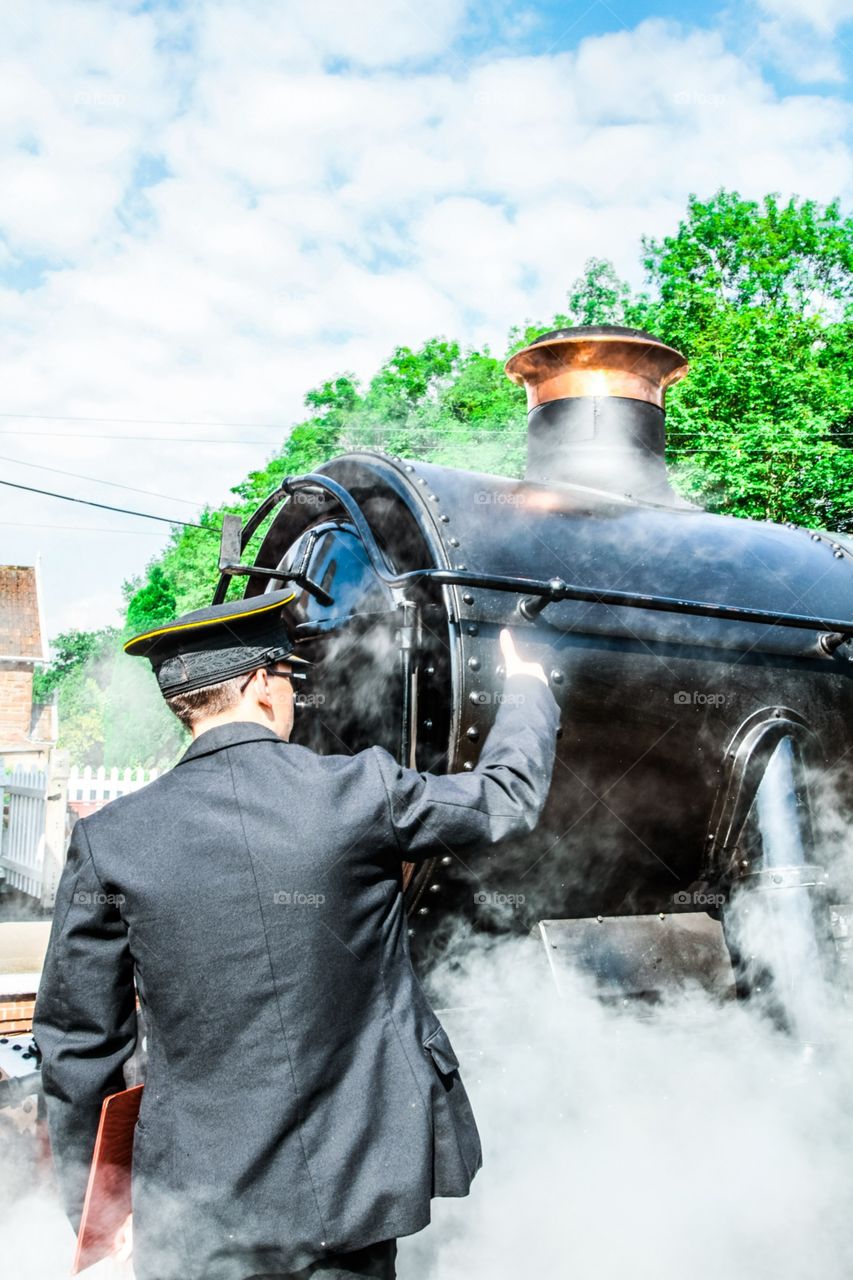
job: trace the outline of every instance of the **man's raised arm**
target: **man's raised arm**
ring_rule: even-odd
[[[540,664],[524,662],[517,654],[510,633],[506,629],[500,634],[507,675],[495,722],[483,746],[477,766],[470,772],[436,775],[402,767],[382,748],[372,748],[387,794],[390,825],[403,859],[411,862],[434,853],[443,846],[451,848],[480,843],[492,843],[512,835],[525,835],[534,829],[547,798],[553,767],[560,712]]]

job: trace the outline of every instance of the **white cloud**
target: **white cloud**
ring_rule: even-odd
[[[758,23],[756,39],[765,57],[775,61],[796,79],[804,83],[841,82],[844,77],[837,35],[843,26],[853,20],[853,0],[758,0],[758,9],[763,19]]]
[[[6,74],[0,74],[0,231],[19,270],[54,263],[38,289],[4,291],[4,412],[272,423],[299,418],[305,389],[345,368],[367,376],[397,342],[416,343],[437,332],[498,347],[511,324],[551,316],[589,255],[608,256],[637,282],[639,236],[673,230],[690,191],[707,195],[722,184],[756,197],[775,189],[826,199],[850,194],[846,104],[831,94],[779,97],[755,66],[729,49],[719,34],[649,20],[630,31],[586,39],[574,50],[524,57],[482,52],[470,67],[442,53],[466,19],[463,3],[437,4],[426,23],[414,7],[387,0],[361,8],[325,0],[322,7],[214,2],[146,12],[36,1],[3,41]],[[261,444],[225,447],[85,441],[70,433],[108,428],[31,422],[68,433],[60,439],[0,435],[0,452],[57,465],[203,501],[218,499],[269,451]],[[87,561],[104,554],[103,539],[26,536],[14,542],[60,564],[47,604],[51,631],[81,611],[71,597],[86,593]],[[113,589],[151,555],[151,538],[114,539],[98,572]],[[166,176],[140,191],[133,177],[151,156]],[[32,519],[25,500],[6,490],[3,519]],[[190,509],[149,498],[122,504],[118,504],[183,515]],[[93,486],[55,478],[48,486],[85,494]],[[6,476],[32,484],[37,473],[2,464]],[[43,500],[40,518],[57,522],[57,504]],[[112,429],[163,436],[168,426]],[[234,439],[235,428],[198,433]],[[26,425],[0,418],[0,430]]]
[[[831,35],[846,22],[853,21],[853,2],[849,0],[759,0],[759,6],[768,16],[788,22],[798,22],[812,27],[824,34]]]

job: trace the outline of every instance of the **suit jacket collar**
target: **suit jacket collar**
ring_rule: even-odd
[[[176,767],[188,761],[220,750],[247,742],[269,740],[280,743],[284,741],[271,729],[250,721],[235,721],[215,726],[205,731],[192,741],[183,755],[176,763]]]

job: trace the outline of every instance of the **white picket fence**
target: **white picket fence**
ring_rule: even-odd
[[[102,768],[94,770],[90,767],[69,769],[61,753],[52,753],[49,770],[18,764],[8,769],[0,757],[0,876],[9,887],[39,900],[44,907],[52,907],[66,850],[69,801],[99,807],[120,796],[139,789],[158,776],[158,770]]]
[[[70,769],[68,780],[68,800],[72,801],[102,804],[121,796],[137,790],[156,778],[160,772],[156,769],[146,770],[141,768],[120,770],[114,766],[109,772],[102,766],[94,771],[90,765],[82,769],[75,766]]]
[[[42,893],[46,834],[45,827],[47,800],[47,774],[45,770],[17,764],[11,771],[0,770],[0,789],[2,793],[2,821],[0,825],[0,865],[10,886],[34,897],[41,897]]]

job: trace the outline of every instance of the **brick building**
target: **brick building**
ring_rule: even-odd
[[[32,692],[34,668],[47,660],[48,656],[41,604],[38,566],[0,565],[0,756],[6,757],[7,765],[13,762],[43,764],[57,737],[56,712],[54,705],[34,704]]]

